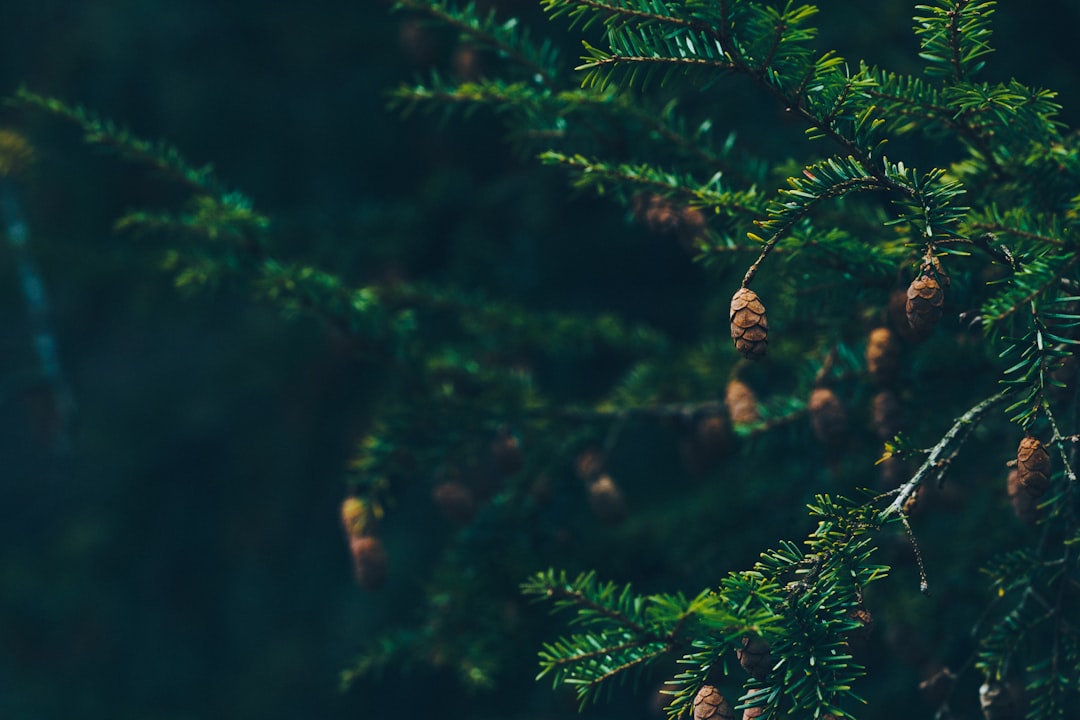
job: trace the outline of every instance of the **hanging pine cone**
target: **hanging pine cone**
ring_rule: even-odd
[[[767,677],[774,664],[770,649],[769,643],[760,637],[744,636],[742,640],[742,647],[736,650],[736,655],[740,664],[746,672],[756,679],[763,680]]]
[[[754,720],[764,715],[766,708],[763,706],[758,706],[756,707],[749,707],[744,709],[743,716],[743,720]]]
[[[690,474],[700,476],[708,472],[729,448],[731,438],[729,425],[723,415],[715,412],[708,412],[697,417],[692,426],[690,433],[680,439],[680,452],[685,466]]]
[[[752,425],[758,423],[761,419],[758,400],[753,390],[745,383],[737,379],[731,379],[728,383],[725,390],[725,403],[733,425]]]
[[[979,698],[982,711],[986,720],[1019,720],[1024,716],[1022,692],[1017,684],[1009,682],[989,682],[983,684],[979,689]]]
[[[909,286],[906,293],[905,312],[908,324],[916,338],[922,339],[930,335],[941,316],[944,300],[944,290],[941,283],[948,285],[948,278],[941,269],[940,263],[934,257],[929,262],[924,262],[919,275]]]
[[[768,325],[764,307],[755,292],[743,286],[732,297],[729,314],[731,334],[736,348],[741,354],[750,359],[756,359],[765,355],[767,350]]]
[[[382,587],[386,579],[388,561],[386,553],[380,538],[369,536],[354,537],[350,539],[350,551],[352,556],[356,581],[363,588],[367,590],[376,590]]]
[[[734,720],[735,714],[730,705],[714,685],[703,685],[696,694],[693,703],[693,720]]]
[[[1011,468],[1007,478],[1007,493],[1015,515],[1023,523],[1032,526],[1036,525],[1041,516],[1041,511],[1038,506],[1038,498],[1027,490],[1020,482],[1020,474],[1018,468]]]
[[[881,440],[888,440],[894,437],[899,429],[900,421],[900,401],[894,390],[886,389],[876,393],[872,400],[871,414],[874,431]]]
[[[1040,440],[1026,435],[1020,442],[1017,453],[1017,467],[1019,474],[1019,480],[1022,486],[1035,497],[1040,497],[1047,491],[1050,485],[1051,467],[1049,454]]]
[[[813,432],[820,442],[829,446],[839,445],[847,434],[847,418],[846,413],[839,399],[831,388],[822,388],[813,389],[808,405]]]
[[[613,525],[621,523],[627,515],[627,508],[625,499],[620,489],[610,476],[605,473],[596,478],[588,487],[589,500],[590,506],[595,514],[604,522]]]
[[[439,484],[434,488],[432,497],[441,514],[450,521],[458,525],[464,525],[470,522],[475,512],[476,504],[472,491],[462,483],[455,480],[449,480]]]
[[[891,383],[895,377],[897,371],[899,346],[894,334],[888,327],[876,327],[869,333],[865,356],[868,371],[873,379],[880,385],[886,385]]]

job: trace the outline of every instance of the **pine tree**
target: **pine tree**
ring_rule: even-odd
[[[378,362],[388,381],[348,469],[341,519],[359,583],[371,592],[395,579],[394,547],[380,536],[421,495],[446,516],[445,549],[426,569],[420,622],[388,630],[361,654],[345,682],[415,664],[452,668],[465,686],[491,687],[520,650],[509,638],[522,622],[509,586],[572,616],[573,632],[542,642],[539,674],[586,702],[632,692],[620,681],[667,679],[668,717],[885,717],[892,688],[922,686],[927,705],[895,709],[904,716],[1066,718],[1080,697],[1080,639],[1077,635],[1076,381],[1072,364],[1080,321],[1075,222],[1080,206],[1080,145],[1058,119],[1054,93],[1020,83],[983,81],[995,2],[933,0],[914,8],[921,74],[896,73],[816,48],[813,5],[726,0],[542,0],[550,25],[451,0],[399,0],[398,12],[452,29],[460,51],[456,70],[395,90],[392,103],[400,112],[490,109],[504,120],[511,146],[624,209],[627,223],[682,246],[701,267],[710,290],[699,311],[709,327],[692,343],[610,314],[547,311],[451,286],[409,281],[353,285],[333,272],[283,258],[273,249],[269,216],[167,145],[145,141],[90,112],[24,90],[12,102],[63,117],[81,127],[86,139],[173,178],[189,195],[179,210],[132,210],[116,227],[166,239],[165,266],[184,289],[240,280],[288,315],[315,314]],[[806,131],[793,154],[756,157],[713,118],[741,92],[765,97]],[[547,569],[556,563],[598,563],[619,552],[606,571],[627,574],[634,563],[665,568],[682,586],[639,590],[585,568]],[[545,376],[592,358],[619,368],[608,386],[564,394]],[[575,68],[557,39],[565,31],[580,37],[585,55]],[[567,559],[566,537],[577,534],[598,550]],[[611,227],[611,255],[630,251],[617,242],[625,227]],[[642,456],[641,446],[673,448],[669,456]],[[755,561],[742,550],[766,536]]]

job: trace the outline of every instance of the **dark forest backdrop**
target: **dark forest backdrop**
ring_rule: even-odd
[[[31,332],[12,254],[0,249],[0,713],[4,718],[339,718],[440,713],[450,718],[572,713],[572,704],[532,681],[539,634],[516,639],[524,650],[496,690],[467,693],[450,676],[385,674],[339,693],[339,673],[377,629],[403,611],[399,594],[365,593],[355,586],[337,518],[345,460],[365,422],[365,401],[378,379],[315,319],[286,320],[239,287],[185,297],[158,268],[160,247],[112,232],[112,223],[124,209],[168,201],[171,188],[81,143],[69,126],[4,108],[0,124],[31,133],[36,162],[19,191],[35,258],[49,294],[53,332],[77,408],[69,452],[57,454],[47,395],[36,375]],[[194,163],[213,162],[220,177],[273,217],[276,247],[360,282],[393,275],[488,289],[533,307],[609,312],[688,339],[703,332],[696,310],[708,278],[680,248],[630,224],[615,205],[568,191],[567,178],[507,149],[498,120],[480,113],[468,121],[402,116],[387,109],[387,92],[431,64],[453,68],[454,38],[436,31],[422,37],[384,2],[4,1],[0,6],[0,95],[21,87],[88,106],[150,138],[167,138]],[[1064,122],[1080,119],[1076,3],[1004,1],[997,10],[991,80],[1015,77],[1060,91]],[[910,2],[850,3],[822,0],[820,45],[904,71],[916,61]],[[800,134],[769,101],[729,89],[731,121],[751,148],[797,143]],[[427,545],[390,526],[389,541],[398,535],[394,574],[404,578]],[[660,570],[633,578],[634,558],[613,558],[608,574],[673,590]],[[602,365],[565,374],[566,393],[576,392],[607,371]],[[500,4],[539,17],[538,8],[521,0]],[[733,552],[751,560],[763,546],[755,542]]]

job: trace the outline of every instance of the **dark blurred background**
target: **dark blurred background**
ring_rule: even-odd
[[[34,356],[32,334],[12,252],[0,250],[0,718],[374,718],[399,711],[406,695],[417,709],[458,708],[481,717],[514,709],[512,701],[484,711],[484,697],[447,700],[393,678],[340,693],[337,679],[358,646],[392,614],[386,600],[356,589],[337,519],[343,463],[362,426],[373,379],[314,319],[286,320],[238,286],[186,298],[158,268],[160,247],[112,232],[111,223],[124,209],[166,203],[171,192],[144,172],[79,143],[74,129],[11,109],[2,109],[0,124],[26,131],[36,144],[35,164],[18,191],[34,258],[51,302],[51,326],[77,410],[71,425],[58,423]],[[705,279],[680,251],[627,226],[621,209],[567,192],[565,178],[507,150],[496,119],[480,114],[468,121],[398,116],[386,109],[386,91],[421,74],[426,64],[450,65],[454,39],[435,33],[419,44],[385,2],[4,0],[0,7],[0,95],[22,87],[89,107],[147,137],[168,139],[195,164],[213,163],[221,179],[273,217],[276,247],[363,284],[388,273],[510,292],[523,302],[589,311],[610,310],[678,336],[694,336],[691,309]],[[1077,116],[1077,3],[1000,3],[989,76],[1059,89],[1066,121]],[[821,1],[822,46],[900,70],[913,68],[915,47],[907,2],[851,3]],[[760,100],[733,97],[731,121],[750,125],[748,142],[768,145],[773,134],[791,136],[777,111],[745,123],[745,111]],[[615,262],[601,238],[615,236],[626,250]]]

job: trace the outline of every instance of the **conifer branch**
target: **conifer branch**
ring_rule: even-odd
[[[482,18],[477,13],[475,3],[470,2],[462,8],[437,0],[396,0],[395,9],[415,11],[429,16],[457,30],[475,42],[490,48],[525,69],[528,74],[550,89],[558,86],[558,74],[554,67],[556,56],[553,48],[548,42],[539,47],[533,46],[527,32],[515,18],[501,23],[497,21],[493,12]]]
[[[1001,391],[981,401],[960,416],[929,452],[926,458],[912,477],[896,490],[896,496],[892,502],[878,514],[878,519],[883,522],[892,515],[904,512],[904,506],[920,485],[941,476],[947,467],[942,462],[958,447],[963,444],[988,411],[1009,397],[1014,391],[1010,388]]]

